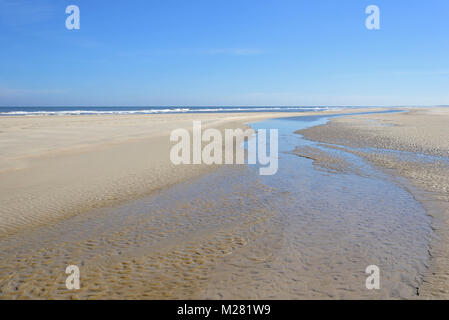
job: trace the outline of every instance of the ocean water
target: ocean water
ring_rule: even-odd
[[[279,129],[279,170],[275,176],[259,176],[257,165],[224,166],[212,173],[158,192],[143,199],[112,208],[99,209],[35,231],[26,235],[16,236],[0,241],[2,260],[0,267],[2,276],[15,275],[0,289],[2,297],[62,298],[215,299],[387,298],[416,298],[421,278],[428,262],[430,219],[418,201],[393,178],[357,157],[338,150],[333,154],[351,165],[341,171],[330,170],[292,152],[297,148],[308,147],[326,151],[324,146],[304,139],[294,131],[327,122],[328,117],[309,116],[297,118],[274,119],[252,124],[254,129]],[[75,293],[66,290],[64,269],[69,264],[79,265],[81,270],[81,289]],[[367,290],[365,268],[370,265],[378,265],[381,273],[381,290]]]
[[[43,107],[0,107],[0,116],[25,116],[48,115],[87,115],[110,114],[155,114],[178,113],[220,113],[267,112],[297,112],[318,111],[341,110],[343,107],[331,107],[325,106],[321,107],[303,106],[280,107],[272,106],[266,107],[262,106],[246,107],[248,106],[238,107],[200,107],[190,106],[182,107],[178,106],[174,107],[93,107]]]

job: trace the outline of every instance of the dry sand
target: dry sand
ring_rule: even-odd
[[[304,137],[310,140],[321,142],[330,149],[344,150],[362,157],[397,177],[398,181],[414,195],[421,203],[432,218],[432,226],[434,233],[429,252],[431,258],[429,268],[423,276],[423,281],[418,289],[419,296],[423,298],[449,299],[449,117],[449,108],[433,108],[431,109],[412,109],[405,113],[360,115],[333,119],[328,124],[299,131]],[[346,169],[348,164],[342,164],[336,159],[329,161],[329,156],[323,156],[310,150],[297,150],[301,155],[314,159],[317,165],[328,162],[327,167],[335,169],[335,164]]]
[[[203,127],[209,126],[218,128],[242,126],[244,121],[258,115],[161,115],[117,116],[59,116],[1,118],[0,145],[0,238],[24,229],[36,227],[100,207],[111,206],[125,200],[131,200],[214,169],[211,165],[173,166],[169,158],[171,144],[169,140],[170,131],[177,128],[192,129],[192,120],[203,120]]]

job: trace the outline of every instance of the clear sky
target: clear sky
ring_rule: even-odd
[[[445,0],[293,0],[289,1],[279,0],[133,0],[125,1],[103,0],[0,0],[0,106],[124,106],[301,105],[432,105],[449,104],[449,1]],[[81,30],[67,30],[65,8],[72,4],[80,6]],[[368,30],[365,26],[365,7],[373,4],[380,8],[380,30]]]

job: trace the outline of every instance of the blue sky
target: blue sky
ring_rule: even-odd
[[[369,0],[268,1],[264,0],[136,0],[122,1],[100,0],[0,0],[0,106],[168,106],[189,105],[200,106],[223,105],[426,105],[449,104],[449,0]],[[68,31],[65,27],[65,7],[72,4],[79,5],[81,16],[81,29]],[[380,8],[380,30],[365,29],[365,8],[372,3]]]

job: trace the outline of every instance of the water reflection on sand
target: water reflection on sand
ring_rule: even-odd
[[[283,298],[413,298],[428,260],[429,218],[419,203],[389,176],[372,167],[356,156],[335,150],[333,155],[351,164],[351,168],[340,172],[312,164],[313,160],[292,153],[297,147],[323,148],[292,132],[299,129],[323,123],[327,120],[321,117],[304,117],[292,119],[270,120],[254,124],[254,128],[279,128],[279,170],[275,176],[259,176],[256,166],[225,166],[213,173],[162,191],[144,199],[113,208],[97,210],[24,235],[20,234],[0,241],[0,298],[103,298],[184,299],[195,298],[260,299]],[[65,288],[65,267],[70,264],[79,265],[81,273],[81,290],[74,292]],[[381,269],[381,289],[372,291],[365,288],[365,268],[373,263]]]

